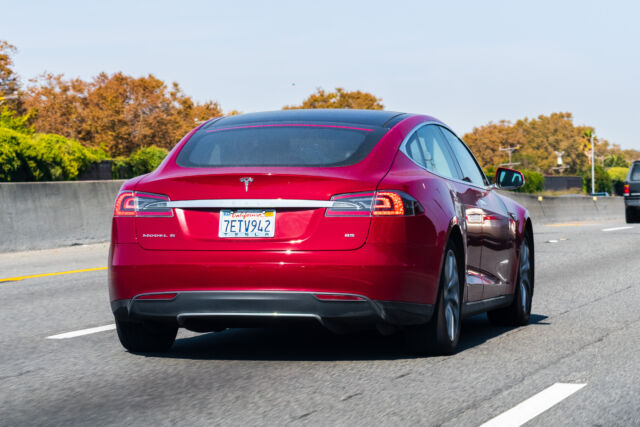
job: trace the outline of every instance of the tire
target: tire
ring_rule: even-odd
[[[510,306],[503,308],[487,312],[490,322],[495,325],[508,326],[523,326],[529,323],[530,320],[531,306],[534,287],[533,266],[533,258],[531,251],[530,237],[527,232],[524,237],[520,251],[520,257],[514,297],[513,301]]]
[[[148,322],[132,322],[116,320],[116,326],[118,337],[122,345],[130,352],[138,352],[142,353],[149,352],[163,352],[168,350],[174,343],[177,333],[177,326]]]
[[[626,223],[637,223],[639,220],[639,216],[637,210],[631,207],[626,207],[625,210],[625,217]]]
[[[446,247],[440,279],[436,309],[432,319],[428,323],[411,327],[405,331],[405,338],[410,349],[415,353],[423,354],[428,353],[444,355],[454,354],[459,341],[461,328],[461,290],[459,260],[460,251],[452,241]]]

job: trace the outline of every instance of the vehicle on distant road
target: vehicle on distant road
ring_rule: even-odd
[[[199,332],[311,321],[337,332],[374,327],[384,334],[401,332],[416,352],[454,353],[460,334],[462,317],[487,312],[495,324],[523,325],[529,322],[534,283],[534,247],[532,223],[525,208],[495,190],[520,188],[525,182],[521,172],[499,167],[492,185],[466,145],[444,124],[433,117],[383,111],[341,110],[290,110],[215,118],[197,127],[178,144],[154,172],[129,180],[123,185],[115,203],[109,264],[109,292],[119,338],[124,347],[134,352],[165,351],[172,346],[179,326]]]
[[[631,164],[624,187],[625,217],[627,223],[635,223],[640,222],[640,160],[636,160]]]

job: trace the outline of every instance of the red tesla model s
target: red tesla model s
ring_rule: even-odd
[[[525,182],[521,173],[500,167],[494,184],[490,184],[467,146],[443,123],[429,116],[380,111],[340,110],[290,110],[215,118],[195,128],[177,145],[155,171],[125,182],[115,202],[109,265],[109,292],[120,341],[130,352],[161,351],[171,348],[179,326],[199,332],[306,321],[317,322],[336,332],[372,327],[383,333],[403,332],[414,350],[453,353],[460,338],[461,318],[487,311],[492,322],[522,326],[529,321],[534,284],[534,260],[532,224],[526,209],[495,190],[519,187]]]

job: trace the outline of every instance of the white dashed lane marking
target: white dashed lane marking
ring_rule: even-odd
[[[606,232],[622,230],[628,229],[632,229],[634,227],[630,226],[623,226],[625,227],[621,227],[607,228],[601,230],[605,232]]]
[[[59,334],[46,337],[48,339],[67,339],[90,334],[112,330],[116,328],[115,324],[108,325],[97,327],[85,329],[64,333]]]
[[[482,427],[516,427],[524,424],[573,394],[585,386],[587,384],[577,384],[557,383],[526,400],[509,410],[479,426]]]

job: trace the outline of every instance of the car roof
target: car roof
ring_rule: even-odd
[[[203,127],[208,129],[220,127],[249,125],[259,123],[284,122],[316,122],[339,123],[364,125],[390,128],[401,120],[410,117],[410,114],[390,111],[378,110],[332,109],[295,109],[293,110],[284,110],[254,113],[249,113],[232,116],[227,116],[213,120]]]

